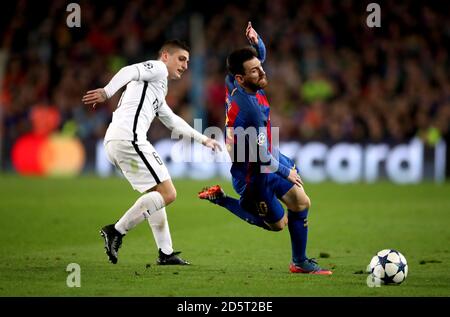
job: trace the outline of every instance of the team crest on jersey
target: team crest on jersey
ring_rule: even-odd
[[[146,69],[146,70],[150,71],[153,67],[153,64],[150,62],[144,62],[143,65]]]
[[[258,145],[262,146],[263,145],[266,143],[266,136],[265,134],[261,132],[258,136],[257,139],[257,141]]]

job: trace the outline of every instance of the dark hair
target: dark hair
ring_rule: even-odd
[[[252,47],[246,47],[233,51],[227,58],[227,68],[230,73],[234,76],[238,74],[243,75],[245,74],[244,68],[243,64],[247,61],[252,59],[257,56],[257,54],[256,50]]]
[[[168,40],[162,45],[160,50],[159,50],[158,54],[159,58],[161,56],[163,51],[168,51],[171,55],[175,50],[180,49],[184,50],[190,53],[190,49],[188,45],[184,42],[180,40],[176,39],[171,39],[173,40]]]

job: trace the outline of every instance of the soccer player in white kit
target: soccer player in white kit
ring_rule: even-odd
[[[118,251],[122,242],[122,238],[127,232],[146,219],[150,224],[159,252],[158,264],[190,264],[178,256],[179,252],[173,252],[171,236],[168,225],[165,207],[176,199],[176,191],[166,167],[154,148],[147,139],[147,133],[152,121],[156,117],[168,128],[189,137],[213,150],[222,150],[218,142],[205,136],[194,129],[181,118],[173,113],[165,100],[168,88],[168,79],[180,79],[182,75],[188,68],[189,56],[189,48],[182,42],[178,40],[170,40],[163,44],[159,52],[159,60],[152,60],[124,67],[116,73],[109,83],[103,88],[88,91],[81,101],[88,105],[94,105],[103,102],[110,98],[121,88],[126,85],[105,136],[104,143],[106,154],[111,163],[120,169],[135,190],[144,194],[131,206],[117,223],[103,227],[100,232],[104,239],[106,252],[110,260],[114,265],[118,260]]]

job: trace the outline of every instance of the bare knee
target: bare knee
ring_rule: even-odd
[[[284,218],[279,221],[275,223],[271,224],[268,224],[270,228],[271,231],[280,231],[284,229],[286,227],[287,223],[287,217],[285,216]]]
[[[170,190],[164,191],[165,192],[161,193],[166,204],[167,205],[168,205],[176,200],[177,194],[175,187]]]
[[[302,187],[293,186],[281,199],[288,209],[295,212],[303,211],[311,207],[311,202],[308,196]]]
[[[311,201],[309,197],[308,196],[304,196],[306,197],[300,202],[299,206],[300,208],[298,210],[302,211],[306,209],[309,209],[311,206]]]
[[[303,195],[303,197],[296,199],[288,208],[293,211],[302,211],[311,207],[311,202],[310,198],[306,195]]]
[[[159,184],[152,189],[159,192],[163,198],[166,206],[175,201],[177,196],[177,193],[175,188],[170,180],[166,181],[163,181],[165,182]]]
[[[269,225],[270,227],[270,231],[282,231],[284,229],[285,225],[282,225],[273,224]]]

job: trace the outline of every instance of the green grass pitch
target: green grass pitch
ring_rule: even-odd
[[[288,273],[288,267],[291,254],[288,230],[269,232],[243,222],[226,210],[196,198],[196,194],[203,186],[220,183],[228,193],[233,193],[230,184],[225,180],[207,181],[175,180],[178,193],[177,201],[167,209],[175,249],[183,251],[182,255],[194,265],[183,267],[162,267],[155,265],[157,251],[148,223],[142,223],[125,237],[117,265],[108,264],[99,230],[104,225],[116,221],[138,196],[124,179],[114,178],[103,179],[87,176],[74,179],[53,179],[23,178],[12,175],[0,175],[0,296],[210,296],[238,296],[273,297],[296,296],[450,296],[450,184],[428,184],[401,186],[386,183],[342,185],[327,183],[305,185],[312,202],[309,219],[308,256],[317,258],[322,266],[334,269],[333,276],[313,276]],[[364,271],[373,254],[384,248],[397,249],[407,257],[410,275],[401,286],[367,287]],[[78,263],[81,268],[81,287],[69,288],[66,284],[67,275],[66,268],[69,263]]]

